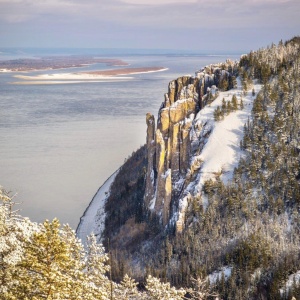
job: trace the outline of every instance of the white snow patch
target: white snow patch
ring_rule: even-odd
[[[191,98],[182,98],[184,99],[180,99],[173,103],[172,106],[171,105],[168,109],[167,107],[168,111],[169,109],[171,110],[175,110],[178,108],[176,107],[186,102],[190,99],[193,99]]]
[[[295,273],[291,275],[290,275],[283,288],[281,289],[280,290],[280,294],[282,295],[288,292],[289,292],[289,291],[292,287],[295,282],[297,285],[300,284],[300,270]]]
[[[132,75],[135,74],[143,74],[152,73],[163,72],[167,70],[169,70],[169,68],[161,68],[163,69],[148,71],[144,71],[134,72],[130,72],[129,74],[131,75],[132,73]],[[126,73],[124,74],[118,74],[121,75],[127,75],[128,73]]]
[[[212,285],[216,284],[216,282],[221,280],[222,276],[222,274],[224,274],[225,282],[231,276],[232,268],[233,267],[227,266],[223,267],[222,267],[220,271],[216,271],[209,275],[208,276],[209,281],[210,285]]]
[[[156,191],[154,197],[150,200],[149,207],[150,210],[154,210],[156,202]]]
[[[171,169],[168,169],[163,175],[162,173],[162,177],[165,178],[166,178],[171,175]]]
[[[100,187],[82,216],[80,219],[80,222],[77,228],[76,233],[78,238],[81,239],[82,243],[85,244],[87,236],[91,234],[95,234],[98,242],[101,242],[102,235],[104,230],[105,222],[105,206],[106,200],[109,194],[110,187],[114,180],[118,172],[117,171],[107,179],[104,184]]]
[[[152,169],[150,174],[150,178],[153,185],[154,185],[154,170]]]
[[[206,210],[208,206],[208,198],[206,194],[205,196],[204,192],[201,197],[202,203],[202,207],[203,205],[204,210]],[[203,185],[198,186],[201,188],[202,191]]]
[[[132,79],[132,77],[122,77],[96,74],[72,73],[59,73],[55,74],[42,74],[34,76],[24,75],[16,75],[13,77],[25,80],[32,80],[36,81],[41,80],[45,81],[46,80],[96,80],[94,79],[100,80],[98,79],[104,80],[125,79]]]
[[[244,106],[243,110],[238,110],[230,113],[221,121],[214,121],[213,113],[217,106],[221,107],[223,98],[227,101],[231,100],[233,94],[240,95],[242,92],[240,85],[239,88],[230,90],[225,92],[220,92],[218,97],[213,102],[202,109],[197,115],[195,120],[199,125],[197,127],[202,128],[201,124],[206,124],[205,128],[209,128],[212,131],[199,157],[203,162],[199,184],[198,182],[200,192],[204,183],[207,180],[215,178],[215,174],[222,171],[221,179],[225,184],[232,179],[234,168],[237,167],[239,160],[243,154],[240,148],[240,142],[243,137],[243,130],[244,126],[251,114],[254,98],[249,91],[247,95],[242,97]],[[254,85],[256,95],[261,88],[261,85]],[[240,101],[240,97],[238,96],[238,102]]]
[[[183,178],[181,178],[173,184],[174,188],[174,189],[179,190],[180,190],[185,182],[185,179]]]
[[[145,71],[125,73],[123,74],[121,72],[117,75],[104,75],[100,74],[78,73],[64,73],[46,74],[42,74],[33,76],[25,75],[16,75],[13,77],[29,81],[29,85],[33,80],[34,82],[43,81],[45,85],[46,80],[47,81],[55,81],[60,83],[60,81],[64,80],[69,81],[71,80],[76,83],[77,82],[91,81],[100,80],[106,80],[110,81],[115,80],[129,80],[134,78],[132,77],[127,77],[129,76],[124,77],[123,75],[133,75],[139,74],[150,73],[162,72],[168,70],[168,68],[162,68],[162,69],[150,71]],[[7,70],[5,69],[1,69],[0,71],[5,72],[2,70]],[[48,83],[51,84],[51,82]],[[123,77],[118,77],[121,76]]]
[[[184,212],[188,204],[188,200],[190,195],[188,193],[188,195],[184,197],[185,198],[179,200],[179,209],[180,215],[183,210]]]
[[[177,222],[178,222],[182,224],[184,223],[185,216],[185,212],[188,205],[188,201],[190,197],[190,194],[188,194],[188,195],[184,197],[185,198],[179,200],[179,202],[178,217]]]

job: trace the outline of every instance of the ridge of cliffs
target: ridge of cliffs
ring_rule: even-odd
[[[195,151],[199,151],[199,147],[193,147],[191,131],[195,130],[193,122],[198,112],[217,97],[219,91],[218,86],[221,90],[233,88],[236,85],[237,63],[227,59],[226,63],[207,66],[196,73],[195,77],[189,76],[184,76],[170,82],[168,88],[168,93],[165,94],[164,101],[159,110],[158,115],[157,126],[155,126],[155,120],[154,116],[148,113],[146,117],[147,129],[147,135],[146,144],[148,152],[147,157],[148,163],[146,177],[146,184],[144,200],[145,206],[149,208],[151,212],[159,216],[163,226],[166,226],[174,213],[178,208],[178,200],[182,194],[185,186],[188,182],[187,175],[191,168],[191,163],[190,158]]]
[[[295,37],[289,41],[258,50],[242,56],[239,62],[229,62],[208,66],[196,72],[194,76],[182,76],[170,82],[156,119],[152,114],[146,114],[147,132],[146,144],[131,155],[114,175],[113,179],[100,188],[95,199],[103,204],[95,215],[95,220],[90,226],[86,221],[91,214],[85,213],[76,233],[85,234],[87,226],[93,229],[97,237],[110,253],[112,279],[121,280],[126,273],[142,283],[147,275],[151,274],[176,286],[193,286],[193,277],[206,278],[211,284],[210,289],[224,299],[280,299],[289,295],[299,295],[300,282],[294,279],[293,287],[285,287],[283,282],[300,271],[300,209],[300,149],[300,92],[300,37]]]
[[[147,129],[146,144],[130,156],[117,172],[108,192],[105,193],[105,219],[96,221],[95,224],[105,224],[104,230],[97,229],[97,225],[93,226],[99,241],[103,242],[105,247],[110,250],[117,263],[113,267],[113,276],[117,279],[121,272],[119,268],[125,262],[132,266],[134,260],[136,277],[143,276],[145,269],[144,257],[158,250],[157,246],[163,241],[165,234],[182,232],[184,225],[185,208],[182,204],[187,198],[189,187],[196,179],[199,168],[199,160],[193,158],[198,155],[206,142],[209,134],[207,127],[200,124],[196,118],[197,114],[216,99],[221,91],[233,88],[237,86],[238,62],[227,60],[226,62],[207,66],[196,72],[194,76],[183,76],[171,81],[168,86],[168,90],[158,112],[157,123],[153,115],[147,112],[146,119]],[[79,231],[85,224],[80,224]]]

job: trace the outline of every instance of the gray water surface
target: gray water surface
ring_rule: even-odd
[[[9,83],[21,80],[12,77],[18,73],[0,73],[0,184],[6,189],[18,193],[16,201],[21,203],[22,215],[38,222],[56,217],[63,223],[68,223],[75,229],[81,216],[97,190],[102,184],[124,161],[129,155],[146,141],[146,133],[145,114],[150,111],[155,117],[167,91],[168,82],[180,76],[188,74],[193,75],[196,70],[210,63],[225,61],[229,56],[175,56],[159,55],[151,56],[137,55],[117,57],[129,62],[132,67],[166,66],[168,71],[153,73],[130,75],[135,78],[127,81],[49,85],[18,85]],[[33,75],[47,73],[70,72],[70,70],[32,72],[27,75]],[[80,70],[94,70],[106,67],[102,65],[93,65]]]

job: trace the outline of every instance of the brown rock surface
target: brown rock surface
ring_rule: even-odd
[[[184,76],[170,82],[168,86],[168,93],[165,94],[164,101],[158,113],[157,129],[154,135],[155,147],[149,141],[152,140],[154,129],[150,126],[149,122],[155,119],[147,115],[147,134],[148,156],[147,193],[145,200],[147,205],[155,196],[155,204],[153,212],[160,216],[164,226],[168,223],[170,216],[171,205],[178,206],[179,198],[182,192],[183,183],[175,187],[177,180],[186,178],[188,172],[190,168],[190,157],[192,149],[191,145],[190,134],[194,117],[200,109],[206,105],[205,98],[206,89],[214,84],[214,77],[202,71],[197,73],[195,78],[188,76]],[[156,175],[153,186],[150,185],[150,173]],[[183,219],[179,219],[177,226],[182,226]],[[152,198],[148,199],[151,193]]]
[[[146,181],[145,200],[144,200],[147,207],[149,206],[151,200],[153,199],[155,191],[155,175],[156,171],[155,170],[156,168],[155,163],[156,159],[155,154],[156,154],[155,133],[155,119],[153,115],[149,113],[148,112],[146,116],[147,130],[147,140],[146,140],[148,152],[148,163],[147,170]]]

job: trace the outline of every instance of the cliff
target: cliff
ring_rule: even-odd
[[[170,82],[168,88],[168,93],[165,94],[165,99],[160,108],[158,113],[157,130],[155,126],[154,116],[147,114],[146,120],[147,124],[147,136],[148,162],[146,181],[146,190],[144,198],[145,205],[154,213],[160,217],[163,226],[167,225],[173,215],[178,209],[178,204],[180,199],[184,194],[184,190],[191,178],[187,178],[187,173],[193,168],[191,159],[194,154],[200,150],[196,142],[192,143],[193,139],[192,132],[195,136],[196,128],[195,118],[198,112],[213,101],[219,95],[218,85],[222,89],[233,88],[234,76],[237,72],[237,64],[229,60],[224,64],[219,64],[208,66],[197,72],[194,77],[184,76]]]
[[[295,38],[290,41],[243,55],[239,62],[226,61],[225,63],[207,66],[196,72],[194,76],[184,76],[170,82],[158,113],[157,122],[152,114],[146,114],[147,131],[146,144],[129,158],[115,177],[105,198],[105,228],[99,239],[111,253],[113,278],[120,281],[125,273],[129,273],[142,282],[147,274],[152,274],[179,286],[192,286],[192,277],[200,274],[216,284],[212,288],[224,299],[278,299],[299,294],[300,288],[296,281],[288,292],[284,285],[285,280],[300,270],[300,213],[299,209],[300,197],[300,138],[300,107],[299,78],[300,38]]]

